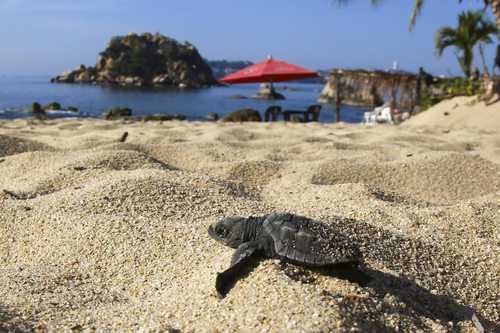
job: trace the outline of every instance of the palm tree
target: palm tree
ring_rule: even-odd
[[[500,32],[500,0],[480,0],[484,2],[485,9],[489,6],[491,9],[493,14],[496,19],[496,25],[499,32]],[[411,14],[410,23],[410,31],[414,28],[417,18],[422,11],[425,1],[423,0],[415,0],[415,4]],[[347,4],[353,1],[351,0],[335,0],[333,1],[339,4]],[[370,0],[373,5],[376,5],[382,2],[382,0]],[[500,45],[497,51],[497,59],[500,59]],[[458,0],[460,3],[464,0]]]
[[[485,19],[481,11],[468,11],[460,14],[458,19],[459,23],[457,28],[448,27],[444,27],[438,30],[435,37],[435,45],[438,56],[442,55],[445,49],[452,46],[456,49],[458,60],[467,78],[471,76],[475,45],[481,43],[488,44],[492,42],[490,35],[498,31],[496,25],[492,22]]]

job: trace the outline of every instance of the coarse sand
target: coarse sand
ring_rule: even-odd
[[[475,313],[486,328],[500,330],[500,134],[498,130],[421,125],[365,127],[361,125],[335,124],[248,123],[146,122],[71,119],[46,121],[24,120],[0,121],[0,331],[293,332],[477,332],[471,316]],[[264,260],[234,286],[225,299],[219,300],[215,291],[215,275],[228,267],[233,250],[209,238],[206,228],[219,218],[232,215],[260,215],[277,211],[301,214],[332,225],[358,243],[364,255],[364,270],[374,279],[365,287],[300,267],[288,275],[277,260]],[[128,132],[127,142],[118,142],[124,132]]]
[[[486,103],[478,100],[477,96],[471,97],[457,97],[446,100],[432,107],[428,110],[411,119],[404,123],[403,127],[422,126],[434,126],[443,127],[451,129],[472,128],[496,131],[500,128],[500,100],[498,96],[494,98],[497,102]]]

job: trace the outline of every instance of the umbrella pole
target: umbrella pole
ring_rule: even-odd
[[[336,73],[335,78],[335,92],[336,90],[335,99],[335,105],[336,121],[337,123],[341,121],[341,115],[340,110],[341,112],[342,94],[341,89],[342,89],[340,81],[340,75]]]
[[[272,81],[270,81],[269,84],[270,93],[273,94],[275,93],[274,86]]]

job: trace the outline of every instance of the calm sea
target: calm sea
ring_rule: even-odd
[[[259,110],[262,115],[267,107],[271,105],[279,105],[286,109],[304,109],[308,106],[315,103],[323,86],[318,84],[300,84],[294,83],[280,84],[277,88],[286,86],[290,89],[279,91],[287,97],[285,101],[264,101],[249,99],[232,99],[231,96],[238,95],[250,97],[257,91],[258,85],[236,85],[229,87],[219,87],[197,90],[182,90],[115,88],[87,85],[63,84],[51,84],[48,77],[0,77],[0,119],[7,119],[27,117],[31,116],[26,110],[30,108],[33,102],[38,102],[43,105],[54,101],[61,103],[63,107],[76,106],[80,110],[79,114],[62,113],[49,115],[53,117],[100,117],[109,109],[113,107],[128,107],[132,109],[134,115],[143,115],[161,113],[182,114],[191,120],[204,120],[208,112],[216,112],[221,116],[238,109],[247,107]],[[341,117],[343,121],[353,123],[360,122],[366,109],[354,107],[344,106],[341,111]],[[334,109],[330,106],[324,106],[320,116],[320,122],[334,122]]]

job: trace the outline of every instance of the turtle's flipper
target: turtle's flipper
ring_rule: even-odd
[[[223,272],[217,274],[216,283],[216,289],[220,298],[224,298],[234,285],[237,279],[248,273],[253,267],[251,264],[254,257],[260,248],[259,244],[257,242],[253,241],[241,244],[233,255],[231,262],[231,266]]]

